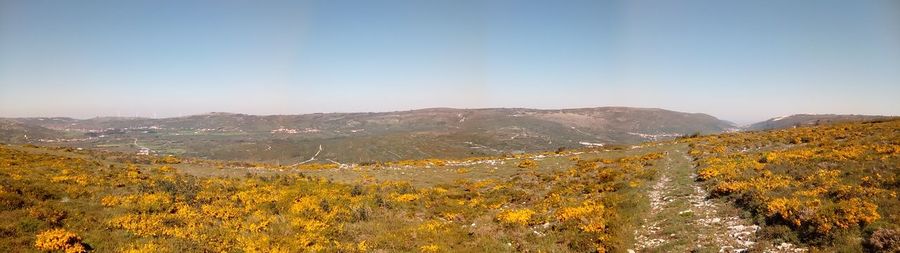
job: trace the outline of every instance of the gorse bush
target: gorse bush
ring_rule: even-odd
[[[285,173],[266,176],[218,177],[197,177],[182,173],[182,165],[203,166],[195,161],[169,157],[144,164],[124,164],[79,153],[33,147],[22,149],[0,146],[0,235],[0,251],[9,252],[29,248],[44,251],[83,252],[93,250],[100,252],[307,252],[420,251],[435,252],[458,251],[618,251],[626,249],[640,210],[640,187],[655,174],[654,163],[663,155],[646,152],[614,159],[594,159],[564,158],[560,169],[543,169],[527,155],[508,156],[513,167],[523,161],[530,161],[527,170],[512,168],[515,173],[506,178],[460,179],[453,183],[416,187],[405,181],[376,180],[364,177],[354,183],[337,183],[296,173]],[[414,170],[420,168],[449,166],[445,160],[426,159],[383,163],[372,169],[393,168]],[[470,167],[446,169],[452,175],[469,175],[477,172]],[[313,168],[312,164],[303,170],[333,170],[333,165]],[[219,164],[211,163],[209,169],[218,171]],[[479,158],[466,162],[487,160]]]
[[[523,160],[519,162],[517,166],[520,168],[535,168],[538,166],[536,161],[535,161],[531,159],[523,159]]]
[[[214,170],[228,163],[171,157],[169,162],[150,159],[141,164],[119,163],[130,159],[104,159],[107,153],[98,155],[48,148],[0,146],[0,252],[13,252],[28,249],[45,251],[152,252],[293,252],[434,251],[621,252],[633,247],[634,232],[647,210],[646,183],[655,179],[665,147],[608,151],[615,155],[597,156],[589,149],[451,160],[424,159],[373,163],[364,168],[333,163],[269,167],[263,164],[235,164],[241,171],[234,177],[192,176],[185,171],[201,169]],[[900,202],[898,198],[900,167],[900,121],[827,125],[763,132],[743,132],[678,139],[673,142],[688,143],[696,165],[696,178],[715,197],[730,201],[761,226],[759,239],[797,243],[824,251],[896,252],[900,238]],[[399,174],[443,170],[446,180],[428,185],[389,177],[376,178],[367,173]],[[360,177],[337,182],[305,174],[320,172],[360,172]],[[244,172],[268,170],[264,176]]]
[[[765,226],[788,226],[795,234],[783,236],[789,241],[792,236],[817,247],[855,247],[862,250],[865,241],[882,241],[883,233],[876,234],[864,232],[875,229],[889,229],[881,231],[893,231],[900,228],[900,201],[897,196],[900,171],[900,120],[873,123],[855,123],[806,127],[766,132],[733,133],[690,139],[692,149],[689,153],[696,158],[698,166],[698,179],[704,181],[714,195],[729,199],[759,217]],[[870,244],[869,250],[878,250],[890,243]]]
[[[87,250],[82,243],[80,238],[73,232],[57,228],[58,229],[53,229],[42,232],[36,236],[35,243],[35,247],[40,250],[49,251],[63,251],[67,253],[79,253],[86,252]]]
[[[517,225],[527,225],[531,219],[535,212],[529,209],[522,209],[506,210],[498,214],[497,218],[500,222],[504,224]]]

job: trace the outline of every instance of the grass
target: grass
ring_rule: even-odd
[[[498,159],[495,164],[459,165],[405,168],[388,168],[373,166],[363,166],[350,169],[340,169],[304,171],[304,174],[326,178],[335,182],[354,183],[366,178],[370,178],[379,181],[406,181],[415,186],[423,187],[444,184],[453,184],[460,180],[482,180],[487,179],[504,180],[520,174],[532,171],[531,169],[517,167],[520,159]],[[628,156],[640,155],[655,152],[663,152],[669,148],[666,146],[654,146],[638,149],[615,150],[586,152],[581,154],[541,158],[536,160],[539,166],[533,170],[542,173],[551,173],[569,169],[577,163],[571,159],[576,156],[582,160],[599,159],[616,159]],[[468,172],[460,173],[458,169],[468,169]]]

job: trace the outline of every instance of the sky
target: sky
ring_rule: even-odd
[[[81,118],[100,116],[170,117],[212,112],[271,114],[390,111],[437,107],[471,108],[519,107],[551,109],[608,106],[654,107],[687,112],[700,112],[742,124],[790,114],[820,113],[900,115],[900,0],[844,1],[819,0],[603,1],[408,0],[238,1],[120,1],[0,0],[0,117],[63,116]]]

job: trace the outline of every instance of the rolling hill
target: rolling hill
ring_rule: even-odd
[[[0,119],[0,142],[9,143],[19,143],[28,142],[31,140],[64,138],[65,133],[58,131],[45,128],[37,125],[25,124],[16,121]]]
[[[617,107],[594,108],[547,110],[512,108],[467,109],[435,108],[407,111],[371,113],[323,113],[296,115],[275,115],[263,116],[227,113],[215,113],[163,119],[135,118],[95,118],[82,120],[67,118],[20,118],[16,122],[58,130],[86,133],[91,139],[78,144],[87,147],[98,147],[120,151],[136,151],[143,146],[159,154],[174,154],[216,159],[294,162],[304,161],[314,157],[319,161],[357,162],[375,160],[396,160],[432,157],[444,158],[511,153],[614,144],[628,144],[673,138],[682,135],[696,133],[719,133],[733,128],[733,124],[705,114],[678,112],[660,109]]]

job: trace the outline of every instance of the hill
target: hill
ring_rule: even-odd
[[[762,130],[781,129],[802,126],[809,126],[845,122],[856,122],[887,119],[892,118],[888,116],[868,115],[850,115],[828,114],[797,114],[793,115],[773,118],[762,122],[755,123],[747,127],[748,130]]]
[[[133,118],[97,118],[81,120],[66,118],[24,118],[17,121],[53,129],[82,132],[94,138],[78,144],[82,147],[99,147],[110,150],[136,152],[143,147],[159,154],[173,154],[216,159],[270,161],[293,163],[315,158],[319,161],[357,162],[375,160],[395,160],[434,157],[446,158],[511,153],[617,144],[630,144],[653,140],[661,140],[694,133],[718,133],[728,130],[732,125],[708,115],[696,113],[686,113],[657,109],[617,107],[579,108],[578,109],[546,110],[513,108],[469,109],[434,108],[408,111],[373,113],[322,113],[298,115],[274,115],[264,116],[224,113],[215,113],[163,119]]]
[[[883,120],[885,121],[842,123],[755,132],[741,132],[690,139],[692,149],[689,153],[697,163],[697,179],[710,193],[711,197],[727,200],[744,211],[744,216],[752,219],[760,226],[758,234],[761,239],[806,244],[827,252],[864,252],[900,252],[900,198],[898,200],[900,165],[900,120]]]
[[[20,143],[32,141],[36,141],[42,139],[55,139],[64,137],[65,133],[58,131],[45,128],[40,126],[25,124],[15,121],[3,119],[0,119],[0,142],[9,143]]]

